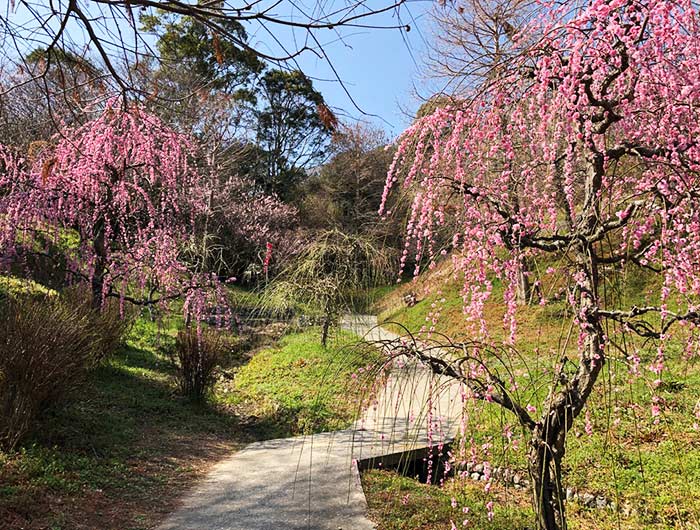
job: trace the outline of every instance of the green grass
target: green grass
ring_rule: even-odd
[[[174,314],[155,324],[146,318],[137,319],[121,352],[91,372],[81,391],[65,408],[47,411],[30,438],[12,453],[0,453],[0,518],[3,528],[37,530],[45,528],[63,529],[96,528],[103,530],[138,530],[153,527],[171,508],[178,496],[201,476],[207,467],[246,443],[265,438],[345,427],[354,419],[363,388],[350,375],[378,358],[377,351],[350,347],[358,340],[351,334],[339,332],[326,350],[319,345],[319,329],[285,337],[279,345],[262,350],[236,372],[232,383],[222,379],[206,403],[195,404],[178,395],[172,363],[164,353],[172,344],[183,319]]]
[[[386,293],[385,297],[391,296],[394,300],[384,306],[378,316],[378,321],[400,324],[415,334],[425,326],[430,326],[425,319],[432,308],[433,304],[439,304],[444,312],[462,311],[462,300],[460,294],[460,287],[457,282],[449,282],[439,287],[441,293],[417,291],[418,302],[414,306],[408,307],[404,304],[401,296],[412,290],[412,284],[404,284]],[[460,329],[453,329],[454,320],[450,318],[442,318],[437,325],[438,331],[454,334],[458,333]],[[401,328],[395,327],[397,331]]]
[[[313,313],[316,311],[307,305],[288,299],[279,300],[262,289],[253,290],[235,285],[230,285],[226,287],[228,300],[234,312],[241,311],[254,313],[259,312],[263,314],[283,314],[289,311],[298,312],[308,314]]]
[[[229,285],[227,288],[228,299],[233,307],[258,308],[262,306],[263,302],[263,298],[260,292],[248,289],[235,285]]]
[[[26,279],[22,279],[6,275],[0,275],[0,299],[5,296],[15,297],[18,296],[52,296],[56,294],[56,291],[47,288],[36,282]]]
[[[314,328],[308,331],[284,337],[277,346],[262,350],[236,372],[232,384],[219,388],[217,399],[234,407],[242,414],[256,417],[260,423],[268,426],[270,436],[279,437],[302,433],[335,430],[347,427],[356,417],[363,390],[361,379],[353,379],[351,375],[359,369],[376,362],[379,358],[379,353],[372,349],[357,347],[357,336],[342,331],[330,340],[327,349],[320,345],[320,329]]]
[[[573,501],[568,507],[573,528],[644,528],[655,529],[678,528],[700,528],[700,432],[694,428],[694,408],[700,401],[700,358],[685,359],[681,354],[682,340],[669,344],[662,386],[655,390],[652,381],[656,377],[646,369],[656,354],[654,345],[628,338],[628,347],[640,347],[642,377],[630,378],[625,360],[619,353],[612,351],[585,410],[591,422],[592,434],[585,433],[585,414],[577,419],[567,439],[567,451],[564,463],[565,485],[578,491],[601,495],[617,503],[621,512],[590,510]],[[516,346],[523,358],[510,359],[510,368],[519,386],[516,395],[521,403],[540,406],[546,396],[557,357],[550,352],[559,351],[570,322],[563,311],[563,303],[558,302],[518,309],[519,337]],[[426,316],[438,306],[442,314],[435,329],[453,337],[463,335],[465,328],[459,282],[444,272],[439,278],[424,276],[391,292],[380,305],[380,320],[400,323],[415,333],[424,325]],[[512,415],[496,405],[471,401],[468,406],[467,433],[478,449],[488,443],[490,455],[478,457],[512,469],[525,471],[527,442]],[[625,290],[616,285],[617,294],[627,304],[645,305],[655,290],[651,278],[629,277]],[[486,319],[495,340],[502,338],[502,305],[499,301],[500,287],[496,285],[492,301],[486,305]],[[651,396],[657,396],[665,404],[657,424],[651,415]],[[507,448],[502,435],[508,426],[520,441],[520,449]],[[419,301],[414,307],[406,307],[401,298],[408,291],[416,291]],[[575,361],[576,337],[568,345]],[[400,519],[403,505],[399,504],[393,518]],[[449,520],[442,516],[443,527],[449,528]],[[509,375],[500,367],[501,376]],[[608,286],[610,297],[614,286]]]
[[[482,487],[475,484],[466,487],[458,481],[449,481],[441,487],[427,485],[390,471],[370,470],[362,474],[362,484],[368,500],[370,518],[376,523],[381,530],[449,530],[453,522],[458,529],[466,528],[484,530],[520,530],[530,527],[533,516],[527,500],[521,492],[516,495],[502,491],[485,494]],[[493,518],[489,519],[486,504],[493,500]]]
[[[0,454],[0,520],[13,522],[12,528],[76,528],[80,527],[122,530],[146,527],[138,521],[151,521],[160,510],[153,510],[154,503],[165,506],[196,477],[203,460],[210,461],[220,457],[251,436],[242,432],[235,416],[209,405],[192,404],[176,394],[171,365],[159,352],[158,343],[171,338],[175,330],[171,327],[159,331],[156,325],[141,318],[133,328],[126,347],[117,355],[91,373],[82,390],[65,408],[49,411],[42,417],[32,436],[17,452]]]
[[[352,312],[359,314],[375,314],[377,303],[386,298],[390,293],[396,289],[396,284],[392,285],[388,285],[376,286],[369,289],[354,292],[350,297]]]

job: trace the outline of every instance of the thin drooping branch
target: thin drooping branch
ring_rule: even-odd
[[[531,431],[535,426],[535,422],[524,406],[515,399],[503,379],[496,374],[484,360],[484,356],[500,360],[501,354],[487,344],[474,341],[455,342],[445,335],[435,333],[429,341],[419,339],[406,328],[401,326],[405,332],[404,336],[392,341],[383,341],[379,343],[384,351],[391,352],[393,357],[404,357],[416,361],[438,376],[444,376],[463,383],[470,389],[474,398],[498,404],[515,415],[521,425]],[[513,352],[508,353],[511,357]]]

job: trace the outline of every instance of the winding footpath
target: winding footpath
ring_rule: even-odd
[[[360,481],[357,462],[424,449],[429,445],[428,420],[432,422],[435,439],[450,441],[457,432],[461,416],[461,400],[459,387],[450,381],[433,375],[427,369],[411,365],[393,370],[375,402],[351,428],[346,430],[253,443],[216,465],[203,482],[185,497],[180,508],[157,530],[370,530],[376,527],[367,517],[367,505]],[[370,341],[392,340],[399,337],[377,326],[375,317],[353,316],[344,319],[343,327]],[[426,403],[431,403],[429,418]]]

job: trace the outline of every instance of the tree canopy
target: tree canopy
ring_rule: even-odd
[[[92,285],[93,303],[98,308],[109,295],[137,303],[154,303],[182,296],[194,303],[205,287],[212,287],[212,278],[191,269],[183,258],[183,252],[195,231],[195,224],[207,211],[207,191],[196,163],[197,146],[187,137],[172,130],[155,116],[136,106],[125,109],[109,104],[100,116],[82,126],[64,129],[53,145],[48,145],[29,159],[2,147],[4,167],[0,177],[2,223],[0,227],[0,249],[5,260],[12,261],[17,254],[49,253],[51,244],[58,247],[68,259],[68,271],[75,281],[87,281]]]
[[[334,115],[326,105],[321,94],[314,88],[311,80],[299,70],[288,71],[276,70],[269,70],[261,77],[259,97],[260,108],[256,113],[257,125],[256,136],[257,144],[262,152],[262,174],[257,176],[260,185],[266,192],[288,197],[294,186],[302,179],[305,168],[313,167],[323,161],[330,136],[337,123]]]

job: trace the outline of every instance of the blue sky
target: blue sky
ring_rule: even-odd
[[[414,94],[413,87],[420,84],[418,72],[426,46],[427,11],[432,3],[428,0],[415,0],[400,8],[400,23],[394,14],[388,13],[375,16],[370,20],[374,25],[385,26],[410,23],[411,28],[409,32],[393,29],[369,29],[345,28],[340,35],[330,30],[321,42],[340,78],[357,105],[367,116],[355,107],[339,82],[334,80],[334,73],[326,61],[309,52],[304,53],[297,61],[302,70],[314,80],[314,84],[323,94],[328,104],[339,112],[344,119],[359,119],[371,122],[385,129],[391,138],[397,135],[409,124],[411,119],[406,113],[414,114],[421,102]],[[267,47],[273,52],[279,50],[272,37],[261,30],[251,30],[252,45]],[[297,48],[303,33],[283,33],[277,30],[274,37],[290,48]],[[292,40],[297,37],[296,46]]]

